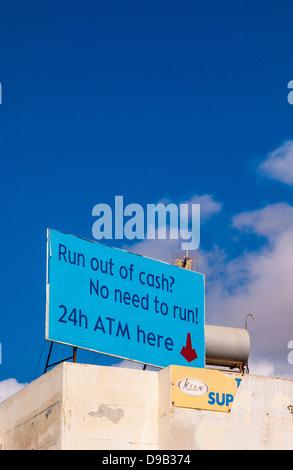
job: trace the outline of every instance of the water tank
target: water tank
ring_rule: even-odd
[[[245,365],[247,365],[250,351],[250,338],[247,329],[235,328],[209,325],[205,325],[206,358],[206,364],[209,365],[232,367],[230,368],[238,367],[242,370]]]

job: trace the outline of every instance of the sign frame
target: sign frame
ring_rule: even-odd
[[[46,340],[90,351],[97,353],[111,356],[117,358],[160,368],[169,366],[174,363],[180,365],[188,364],[189,360],[198,364],[197,367],[205,368],[205,338],[204,334],[205,318],[205,278],[204,274],[192,272],[157,260],[132,253],[96,242],[55,230],[47,229],[47,255],[46,278],[46,315],[45,336]],[[194,276],[194,278],[200,279],[200,283],[202,283],[202,289],[201,310],[200,315],[197,313],[199,319],[201,331],[202,340],[200,358],[194,352],[199,350],[199,345],[194,343],[195,334],[193,330],[193,343],[189,342],[190,337],[190,333],[186,328],[187,336],[181,343],[182,348],[178,352],[179,359],[175,361],[171,360],[166,362],[166,360],[154,359],[154,354],[149,359],[147,354],[137,355],[132,352],[128,355],[125,349],[121,353],[116,350],[111,352],[103,347],[94,347],[68,337],[65,334],[63,339],[52,331],[52,314],[51,310],[56,307],[52,307],[52,293],[55,289],[54,282],[52,278],[52,258],[54,254],[52,252],[52,236],[55,237],[65,238],[76,241],[79,245],[87,242],[87,247],[99,251],[105,250],[107,254],[117,255],[117,260],[121,256],[134,260],[133,265],[144,263],[148,264],[151,263],[153,268],[160,269],[169,272],[176,273],[179,278]],[[145,344],[144,338],[146,337],[152,347],[155,346],[155,334],[144,332],[143,327],[139,331],[139,324],[137,327],[137,342],[139,342],[138,338],[140,338],[140,342]],[[166,338],[164,344],[166,349],[171,351],[173,340],[171,336]],[[124,331],[123,339],[128,333],[125,325],[123,326],[121,322],[120,330],[121,336]],[[162,343],[157,346],[160,347],[163,343],[163,335],[159,334],[157,340]],[[189,357],[186,352],[188,347],[192,351]],[[59,257],[58,262],[63,259],[60,255],[60,241],[59,243]],[[103,327],[101,323],[97,327],[101,331]],[[53,249],[56,253],[56,240]],[[85,314],[81,313],[81,319],[84,320],[82,317]],[[94,292],[94,287],[92,284],[92,291]],[[113,319],[111,325],[115,324]],[[55,270],[55,274],[59,271]],[[132,298],[134,300],[135,293]],[[55,267],[56,269],[56,259],[55,262]],[[53,321],[56,325],[56,320]]]

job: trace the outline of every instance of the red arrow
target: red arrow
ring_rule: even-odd
[[[187,335],[186,346],[183,346],[183,347],[180,354],[189,362],[190,362],[194,360],[198,357],[196,353],[195,349],[192,348],[191,336],[190,333],[187,333]]]

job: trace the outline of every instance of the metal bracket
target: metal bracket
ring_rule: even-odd
[[[46,365],[44,370],[44,374],[46,373],[48,368],[63,362],[68,360],[73,359],[73,362],[76,363],[76,357],[77,347],[73,347],[73,355],[69,357],[59,361],[49,364],[49,362],[53,346],[54,342],[52,340],[50,347],[47,359]]]
[[[245,328],[247,331],[247,321],[248,317],[252,317],[253,321],[255,321],[255,319],[253,315],[254,314],[247,314],[245,318]],[[246,365],[246,370],[249,375],[248,359]]]
[[[247,320],[249,316],[252,317],[253,321],[255,321],[255,319],[253,315],[251,314],[247,314],[245,318],[245,328],[247,331]]]

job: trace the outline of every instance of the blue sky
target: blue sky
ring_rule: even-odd
[[[293,106],[288,103],[288,82],[293,79],[292,1],[251,2],[121,0],[26,2],[10,0],[0,6],[0,81],[2,85],[2,102],[0,106],[1,250],[1,285],[0,340],[2,347],[1,381],[14,378],[17,383],[28,383],[43,373],[49,346],[44,341],[45,329],[46,231],[48,227],[92,240],[92,206],[101,202],[113,205],[115,195],[123,195],[126,204],[134,202],[143,206],[163,200],[179,203],[185,201],[200,201],[202,213],[199,271],[206,273],[207,323],[244,327],[245,314],[252,312],[257,320],[249,324],[253,341],[251,359],[256,371],[293,377],[293,366],[287,363],[287,342],[293,338],[292,306],[293,176],[292,142],[293,138]],[[111,244],[171,262],[176,246],[167,242],[163,246],[155,240],[132,243],[113,240]],[[113,359],[80,352],[79,360],[111,365]],[[56,360],[68,355],[68,348],[56,347]]]

